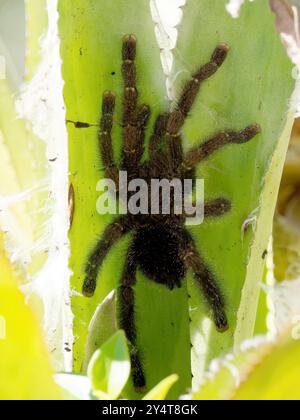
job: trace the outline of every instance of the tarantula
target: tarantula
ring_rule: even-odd
[[[240,131],[221,132],[184,155],[182,144],[181,130],[192,108],[202,83],[216,72],[224,62],[230,48],[225,44],[220,44],[213,53],[209,62],[198,69],[184,86],[175,109],[157,116],[153,134],[150,139],[149,148],[149,159],[142,163],[144,149],[145,131],[150,115],[150,108],[146,105],[138,106],[138,94],[135,61],[137,40],[134,35],[127,35],[123,38],[122,57],[122,74],[124,82],[122,127],[123,131],[123,141],[121,162],[118,167],[113,155],[112,140],[113,117],[115,106],[115,93],[106,91],[103,95],[102,112],[99,135],[99,143],[101,154],[107,177],[119,184],[119,170],[127,171],[129,179],[140,178],[148,182],[152,179],[195,179],[195,171],[196,165],[224,146],[231,144],[241,144],[249,141],[260,132],[259,124],[253,124]],[[187,270],[191,269],[211,310],[214,322],[218,331],[223,332],[228,329],[224,300],[212,272],[201,257],[190,234],[185,227],[185,215],[178,215],[172,210],[171,214],[145,215],[141,214],[121,216],[107,227],[88,258],[85,270],[85,278],[83,286],[83,294],[89,298],[95,293],[97,276],[102,263],[114,244],[129,232],[133,232],[133,238],[129,247],[120,285],[118,289],[119,311],[119,325],[125,332],[130,344],[134,387],[143,388],[146,382],[136,342],[137,334],[135,324],[135,302],[134,287],[136,283],[136,275],[138,268],[151,280],[166,286],[171,290],[175,287],[180,287],[185,277]],[[230,210],[232,204],[223,197],[205,204],[204,216],[221,216]]]

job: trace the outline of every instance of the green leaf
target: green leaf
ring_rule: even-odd
[[[149,392],[148,392],[146,396],[144,396],[143,400],[164,400],[168,394],[173,385],[179,380],[178,375],[173,374],[175,375],[171,375],[163,380],[157,385]]]
[[[239,130],[254,122],[261,124],[262,133],[246,145],[230,145],[198,166],[198,177],[205,180],[206,200],[218,197],[225,197],[232,201],[232,212],[219,219],[205,220],[203,225],[191,229],[204,260],[214,272],[225,298],[230,330],[224,334],[218,333],[209,318],[209,312],[197,286],[191,278],[189,284],[191,299],[191,333],[193,348],[192,352],[194,383],[199,383],[211,360],[241,343],[244,339],[252,337],[254,329],[264,262],[263,254],[268,245],[279,184],[293,119],[293,112],[289,113],[288,106],[295,83],[292,77],[292,66],[275,27],[275,18],[270,10],[268,0],[257,0],[243,4],[239,18],[235,19],[226,11],[227,0],[189,0],[183,10],[183,19],[179,31],[178,44],[175,51],[175,61],[171,78],[175,82],[174,91],[178,92],[183,83],[201,65],[208,61],[218,43],[225,42],[230,46],[229,55],[219,71],[201,87],[201,92],[190,117],[184,127],[185,149],[192,147],[220,131],[229,130]]]
[[[75,8],[72,0],[59,0],[61,47],[65,85],[64,94],[68,120],[98,124],[102,93],[108,89],[117,92],[117,105],[113,135],[113,140],[116,156],[120,155],[121,139],[121,128],[118,123],[121,119],[121,100],[123,90],[121,76],[121,56],[122,36],[128,33],[136,34],[138,41],[137,66],[140,103],[148,103],[153,111],[147,134],[152,130],[155,117],[169,107],[165,84],[166,80],[161,67],[160,52],[155,37],[153,24],[148,0],[113,0],[78,0]],[[127,238],[116,245],[107,258],[98,277],[98,287],[94,297],[90,299],[80,295],[84,277],[84,269],[89,253],[106,226],[113,219],[109,216],[99,216],[96,211],[96,203],[97,199],[96,184],[104,175],[99,155],[97,135],[98,128],[80,129],[68,123],[70,183],[74,188],[75,211],[70,233],[71,251],[70,266],[74,274],[71,283],[75,293],[72,299],[72,308],[74,315],[74,333],[76,340],[74,347],[74,370],[80,372],[86,342],[88,326],[98,305],[108,293],[119,285],[127,248],[130,238]],[[138,346],[141,350],[149,389],[156,385],[161,379],[175,372],[179,375],[180,379],[172,389],[172,397],[176,397],[190,386],[190,346],[188,309],[186,284],[182,289],[170,293],[164,286],[155,285],[139,274],[136,289],[135,287]],[[129,384],[126,395],[133,397],[141,397],[132,391]]]
[[[100,399],[117,399],[121,393],[127,382],[130,374],[130,358],[127,346],[127,341],[123,331],[118,331],[115,335],[108,340],[93,356],[88,367],[88,376],[91,382],[94,395]]]
[[[88,365],[94,353],[117,331],[115,293],[111,292],[98,307],[92,319],[88,328],[88,335],[86,343],[85,351],[84,355],[82,371],[85,373],[87,371]]]
[[[54,377],[56,384],[60,386],[62,392],[65,400],[91,400],[91,384],[89,378],[85,376],[73,374],[62,373],[60,374],[56,374]]]

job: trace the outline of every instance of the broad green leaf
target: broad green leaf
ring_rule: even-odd
[[[116,310],[115,293],[111,292],[97,308],[88,328],[88,333],[84,355],[82,372],[86,372],[91,358],[96,351],[117,331]]]
[[[130,373],[130,359],[125,335],[123,331],[119,331],[104,344],[102,345],[101,349],[97,350],[93,356],[88,367],[88,376],[91,382],[94,395],[100,399],[117,399],[127,383]]]
[[[102,92],[106,90],[114,90],[117,94],[117,107],[113,132],[113,141],[116,155],[119,156],[121,144],[121,127],[118,123],[121,119],[122,80],[120,71],[122,38],[127,33],[134,33],[138,39],[137,65],[140,102],[149,104],[153,112],[147,135],[152,129],[154,120],[158,113],[169,108],[166,91],[165,80],[160,61],[160,51],[157,45],[148,0],[113,0],[77,0],[75,8],[73,0],[59,0],[61,47],[65,85],[64,94],[67,112],[67,120],[97,124],[99,119]],[[74,333],[76,340],[74,347],[74,368],[77,373],[81,368],[88,327],[97,307],[112,289],[118,286],[129,241],[129,237],[116,245],[109,255],[98,278],[98,286],[94,298],[90,299],[80,296],[84,277],[84,268],[89,253],[105,227],[113,219],[108,216],[99,216],[96,211],[96,201],[98,197],[96,190],[97,183],[104,175],[99,154],[97,137],[98,127],[93,126],[87,129],[78,129],[72,123],[68,123],[70,182],[74,189],[74,217],[70,232],[71,252],[70,266],[73,272],[72,287],[76,293],[72,299],[72,308],[74,315]],[[171,293],[164,287],[149,282],[139,274],[136,290],[136,308],[138,339],[138,345],[142,352],[149,390],[163,378],[175,372],[179,375],[180,379],[172,390],[172,396],[176,397],[190,385],[190,350],[189,323],[186,286]],[[138,396],[128,389],[128,396]]]
[[[17,288],[17,283],[8,260],[3,250],[3,239],[1,236],[0,261],[0,377],[0,399],[18,400],[39,399],[60,399],[61,395],[59,389],[54,383],[48,355],[38,322],[30,308],[25,304],[23,295]]]
[[[175,375],[171,375],[163,380],[157,385],[149,392],[148,392],[146,396],[144,396],[143,400],[165,400],[169,392],[172,387],[178,380],[178,375],[173,374]]]
[[[175,51],[175,62],[171,79],[175,81],[174,90],[177,98],[182,83],[190,77],[192,72],[208,61],[216,46],[223,41],[230,46],[229,55],[222,67],[210,80],[204,83],[194,108],[184,128],[185,149],[195,146],[220,131],[229,130],[240,130],[254,122],[261,124],[262,133],[247,144],[239,146],[233,145],[220,151],[200,165],[197,174],[205,180],[206,199],[225,197],[232,201],[232,211],[220,219],[205,220],[203,225],[191,229],[203,258],[213,271],[225,297],[230,328],[226,334],[219,334],[208,318],[209,312],[197,286],[191,278],[189,285],[191,300],[191,332],[193,348],[192,352],[194,383],[199,383],[203,372],[212,360],[253,335],[264,264],[264,252],[268,245],[279,184],[293,119],[293,112],[288,113],[288,106],[295,83],[292,77],[292,66],[275,27],[275,16],[271,13],[268,0],[258,0],[243,3],[239,17],[235,19],[226,11],[227,0],[189,0],[183,10],[183,18],[179,31],[178,44]]]

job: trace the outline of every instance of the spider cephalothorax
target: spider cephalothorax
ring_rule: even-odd
[[[253,124],[240,131],[221,132],[184,155],[180,132],[198,94],[201,84],[215,73],[223,63],[229,51],[228,45],[221,44],[216,48],[209,62],[197,70],[185,85],[174,110],[158,116],[149,145],[149,159],[142,163],[144,148],[145,129],[150,115],[150,109],[148,105],[137,106],[138,92],[136,86],[136,70],[135,66],[136,40],[135,35],[126,35],[123,40],[122,59],[123,57],[122,72],[124,81],[123,106],[123,139],[121,163],[117,165],[114,159],[111,137],[115,104],[115,93],[105,92],[103,96],[102,114],[99,135],[99,142],[103,163],[106,169],[106,175],[118,185],[120,170],[127,171],[129,179],[139,178],[149,182],[153,179],[195,179],[195,168],[203,159],[207,158],[214,152],[229,144],[241,144],[249,141],[261,131],[257,124]],[[221,332],[228,330],[228,325],[223,298],[213,274],[201,257],[191,235],[185,227],[186,216],[177,214],[174,210],[174,196],[170,214],[136,215],[129,214],[118,218],[107,227],[88,258],[85,271],[86,275],[83,287],[83,295],[92,296],[95,291],[98,272],[105,258],[112,247],[123,236],[132,231],[133,239],[129,248],[118,293],[119,305],[119,325],[125,332],[130,343],[134,385],[138,388],[144,387],[146,382],[136,343],[134,286],[136,282],[136,273],[139,268],[151,280],[164,285],[170,289],[180,287],[188,269],[192,270],[195,278],[210,308],[217,329]],[[209,217],[222,215],[230,210],[231,204],[228,200],[221,198],[205,204],[204,215]]]

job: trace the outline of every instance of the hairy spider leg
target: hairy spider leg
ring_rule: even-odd
[[[181,164],[183,156],[182,145],[182,140],[180,134],[182,128],[189,113],[190,112],[198,94],[202,83],[203,82],[217,72],[225,60],[229,50],[229,47],[225,44],[220,44],[214,51],[211,57],[211,60],[200,68],[185,85],[183,89],[175,109],[171,114],[167,126],[166,141],[169,159],[171,163],[173,171],[176,173],[176,171]]]
[[[207,202],[204,205],[204,217],[218,217],[222,216],[231,210],[231,203],[228,199],[222,198],[217,198],[217,199]],[[187,215],[184,211],[184,218],[193,216],[193,214],[191,214]],[[197,203],[193,201],[193,208],[196,210]]]
[[[137,111],[138,92],[136,84],[136,68],[135,64],[136,52],[136,47],[137,41],[135,35],[127,35],[123,38],[122,57],[122,74],[124,83],[123,104],[123,114],[122,118],[123,132],[122,168],[123,169],[129,172],[128,176],[133,178],[136,174],[139,163],[144,151],[144,131],[150,116],[150,108],[146,105],[141,106],[141,108]]]
[[[145,104],[144,104],[139,107],[137,115],[137,120],[136,125],[138,133],[138,140],[136,148],[136,158],[134,162],[136,166],[135,169],[137,168],[140,163],[144,153],[145,132],[147,125],[148,124],[151,112],[149,106]]]
[[[146,384],[145,377],[140,359],[136,341],[135,312],[135,297],[133,288],[136,283],[137,262],[134,253],[133,245],[131,245],[128,252],[120,286],[118,290],[119,308],[119,326],[123,329],[130,344],[130,350],[133,381],[135,388],[140,389],[144,388]]]
[[[149,158],[150,178],[157,178],[165,175],[168,171],[168,162],[166,154],[161,150],[162,142],[165,136],[169,117],[170,114],[168,112],[159,114],[156,120],[154,128],[154,134],[150,137],[149,146]]]
[[[216,217],[223,216],[223,215],[231,210],[231,202],[228,200],[224,198],[218,198],[216,199],[205,203],[204,210],[204,216],[207,217]]]
[[[119,170],[115,162],[113,154],[112,139],[111,133],[112,133],[113,122],[113,118],[115,107],[115,93],[107,91],[103,95],[102,108],[102,112],[100,124],[99,137],[98,135],[100,152],[101,154],[103,163],[105,167],[105,177],[112,179],[115,183],[117,188],[119,184]]]
[[[214,322],[218,331],[223,332],[227,331],[229,327],[225,311],[225,305],[223,297],[213,274],[202,260],[192,238],[190,236],[190,242],[184,254],[184,258],[187,268],[191,268],[194,274],[195,279],[201,290],[207,302],[213,313]]]
[[[103,262],[105,258],[111,249],[114,244],[119,240],[127,233],[131,230],[128,220],[124,217],[119,219],[107,226],[104,232],[101,237],[96,244],[89,256],[85,268],[85,277],[83,286],[82,291],[83,295],[87,297],[92,297],[96,289],[97,283],[97,279],[98,273]]]
[[[187,172],[193,168],[203,160],[218,150],[230,144],[242,144],[248,142],[261,132],[261,127],[257,124],[252,124],[247,127],[243,130],[238,132],[228,131],[230,132],[222,132],[218,134],[212,138],[208,140],[201,145],[189,151],[184,158],[183,167]]]

